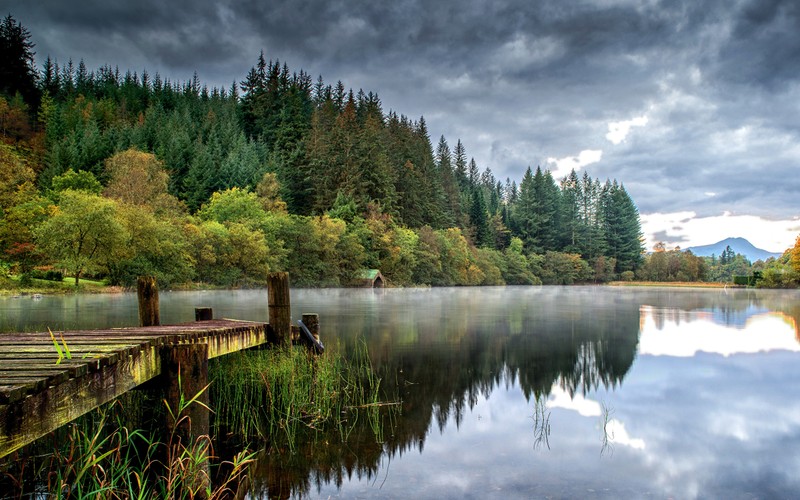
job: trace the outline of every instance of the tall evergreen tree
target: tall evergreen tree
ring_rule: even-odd
[[[37,86],[37,73],[35,67],[34,55],[30,32],[18,22],[9,14],[0,24],[0,93],[12,98],[18,91],[25,102],[33,109],[39,108],[39,94]]]
[[[468,179],[470,187],[477,187],[480,181],[480,173],[477,164],[473,158],[471,158],[468,168]]]
[[[453,152],[453,161],[455,178],[460,191],[463,194],[469,192],[469,182],[466,152],[464,145],[460,139],[458,139],[457,144]]]
[[[474,237],[474,244],[479,247],[490,247],[494,244],[490,227],[486,204],[483,195],[482,190],[478,189],[472,189],[471,205],[469,212],[469,217]]]
[[[616,272],[633,271],[642,262],[644,250],[642,233],[639,218],[638,210],[622,185],[614,181],[613,184],[607,181],[602,191],[601,198],[602,216],[605,242],[607,247],[606,256],[616,258]]]
[[[568,176],[561,181],[561,194],[560,211],[562,215],[562,230],[560,233],[560,246],[564,251],[572,253],[579,253],[580,229],[581,222],[580,215],[581,187],[579,179],[575,170],[573,169]]]
[[[451,150],[444,136],[442,135],[437,146],[435,155],[439,177],[442,186],[443,194],[443,198],[441,201],[441,207],[444,217],[444,224],[451,227],[461,220],[460,194],[453,170]]]

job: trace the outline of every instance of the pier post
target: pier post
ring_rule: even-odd
[[[149,326],[160,326],[160,317],[158,291],[156,280],[154,276],[143,276],[138,278],[137,284],[138,309],[140,326],[146,327]]]
[[[277,272],[268,274],[268,319],[270,329],[274,335],[277,343],[284,344],[288,344],[291,340],[291,313],[290,302],[289,281],[287,272]]]
[[[196,307],[195,310],[195,321],[199,322],[202,321],[209,321],[213,319],[213,311],[211,307]]]
[[[183,344],[165,347],[162,351],[162,385],[166,402],[174,415],[166,415],[166,427],[169,436],[173,436],[176,445],[178,438],[183,446],[190,448],[197,437],[209,434],[209,395],[207,390],[208,380],[208,344]],[[196,397],[195,403],[185,404]]]

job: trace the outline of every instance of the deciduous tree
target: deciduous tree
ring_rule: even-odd
[[[115,201],[91,194],[77,191],[68,190],[61,193],[59,204],[54,214],[35,231],[37,243],[44,253],[59,266],[68,270],[75,278],[76,288],[84,272],[100,271],[109,258],[119,246],[125,244],[127,233],[117,217],[117,207]]]

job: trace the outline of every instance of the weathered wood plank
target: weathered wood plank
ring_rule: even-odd
[[[64,370],[68,371],[70,377],[75,377],[85,375],[89,369],[88,363],[70,360],[63,360],[57,363],[53,361],[41,360],[17,359],[15,360],[0,360],[0,371],[8,372],[13,371],[20,372],[50,370]]]
[[[17,402],[0,406],[0,457],[7,455],[28,443],[46,434],[160,374],[161,370],[161,360],[157,349],[146,349],[137,355],[127,357],[105,369],[77,378],[72,378],[45,391],[33,394]]]
[[[0,384],[5,384],[14,383],[15,380],[26,379],[24,380],[43,378],[48,385],[53,385],[60,384],[66,381],[70,378],[69,371],[64,369],[48,370],[28,370],[24,371],[4,370],[0,369]]]
[[[37,377],[33,377],[29,378],[15,378],[11,384],[5,384],[8,385],[18,385],[24,387],[26,392],[39,392],[48,387],[47,378]]]

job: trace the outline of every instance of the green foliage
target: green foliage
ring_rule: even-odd
[[[60,266],[68,270],[75,278],[77,287],[82,274],[87,271],[92,272],[102,269],[103,264],[112,260],[112,255],[124,245],[127,234],[125,229],[117,218],[117,206],[114,201],[90,194],[77,191],[68,190],[61,193],[60,202],[55,213],[35,230],[36,241],[40,248]]]
[[[19,90],[0,89],[0,119],[4,125],[0,153],[0,251],[25,273],[40,263],[68,267],[71,273],[97,272],[114,283],[130,284],[137,273],[155,274],[163,285],[197,279],[217,284],[240,285],[260,283],[267,269],[290,271],[297,286],[334,286],[352,283],[361,268],[379,268],[394,285],[530,284],[562,281],[562,254],[577,255],[582,264],[564,280],[604,282],[643,265],[641,230],[637,209],[621,184],[574,173],[557,183],[547,169],[527,170],[520,182],[498,182],[488,167],[482,172],[459,139],[453,151],[443,135],[433,148],[424,116],[415,121],[393,112],[384,113],[377,93],[348,91],[342,82],[327,85],[261,54],[242,82],[231,89],[205,89],[197,79],[173,83],[148,74],[124,73],[106,65],[91,72],[83,63],[60,66],[48,58],[42,69],[34,101],[21,88],[30,83],[30,34],[9,16],[0,27],[5,66],[15,79],[2,80]],[[116,200],[116,210],[104,214],[106,241],[87,252],[81,242],[69,260],[53,241],[60,240],[36,186],[62,206],[61,194],[78,191]],[[508,252],[515,237],[520,242]]]
[[[18,22],[9,13],[0,24],[0,94],[11,96],[20,93],[28,104],[34,106],[38,105],[39,92],[36,84],[37,76],[34,64],[34,45],[31,41],[31,33]]]
[[[673,281],[690,282],[705,281],[709,275],[709,269],[706,259],[696,256],[689,251],[682,251],[675,249],[667,251],[662,243],[655,245],[655,251],[645,258],[644,263],[637,272],[640,279],[648,281]]]
[[[230,286],[239,286],[265,282],[270,266],[273,262],[263,231],[251,228],[244,224],[236,222],[224,224],[214,221],[205,221],[198,224],[189,224],[186,229],[190,240],[190,247],[193,252],[192,259],[194,263],[196,276],[201,282],[219,284]]]
[[[752,266],[745,256],[740,254],[737,254],[728,246],[719,259],[713,258],[706,258],[708,269],[708,280],[716,282],[733,282],[733,277],[737,275],[749,275]]]
[[[87,171],[80,171],[76,172],[70,168],[64,173],[54,177],[51,182],[52,196],[53,200],[57,203],[59,194],[66,190],[80,191],[96,195],[100,195],[103,189],[102,185],[92,173]]]
[[[591,277],[591,270],[586,262],[579,257],[581,255],[556,252],[546,252],[542,264],[541,279],[544,284],[561,285],[568,285],[588,281]]]
[[[523,247],[522,240],[516,237],[511,240],[509,247],[504,251],[506,264],[504,278],[507,284],[512,285],[524,285],[541,284],[541,280],[532,273],[528,259],[523,253]]]
[[[213,193],[208,203],[204,204],[197,214],[200,219],[222,223],[229,223],[233,222],[240,223],[255,227],[262,223],[266,219],[267,215],[262,203],[256,194],[238,187],[234,187],[227,190]]]
[[[800,236],[794,248],[786,251],[779,259],[769,259],[761,272],[761,279],[757,282],[756,286],[763,288],[797,288],[800,284],[800,271],[795,265],[795,257],[800,241]]]

